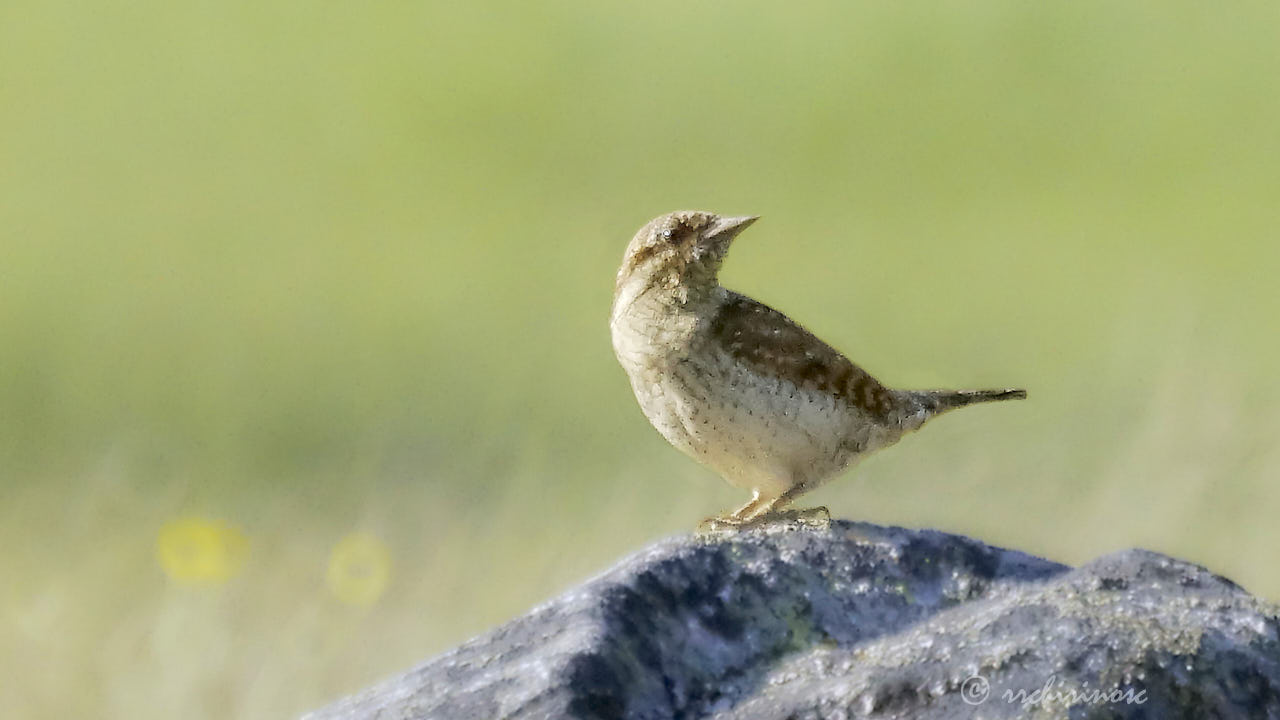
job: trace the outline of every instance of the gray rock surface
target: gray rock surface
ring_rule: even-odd
[[[493,720],[500,718],[777,718],[1280,718],[1280,626],[1276,608],[1197,566],[1138,549],[1107,556],[1077,569],[945,533],[836,522],[828,529],[786,527],[663,541],[559,598],[406,673],[308,716],[312,720],[347,718]]]

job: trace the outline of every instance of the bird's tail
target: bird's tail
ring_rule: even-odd
[[[992,389],[988,390],[970,390],[954,391],[948,390],[926,391],[919,392],[918,396],[924,406],[934,414],[940,413],[952,409],[979,403],[1019,399],[1026,399],[1027,393],[1026,389]]]

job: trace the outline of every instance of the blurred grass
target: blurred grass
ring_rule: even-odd
[[[685,206],[765,216],[734,250],[723,279],[793,315],[895,386],[1026,385],[1031,402],[949,416],[814,495],[840,516],[953,530],[1071,562],[1137,544],[1202,562],[1272,599],[1280,599],[1280,574],[1265,554],[1279,539],[1277,364],[1280,78],[1275,4],[926,2],[769,4],[401,3],[226,2],[102,4],[13,0],[0,7],[0,555],[0,703],[12,717],[277,717],[318,705],[507,619],[647,542],[739,501],[734,492],[668,447],[644,422],[611,355],[605,320],[617,261],[632,231],[653,215]],[[187,516],[212,518],[248,538],[243,571],[217,587],[186,585],[163,575],[154,546],[165,523]],[[388,591],[371,607],[348,607],[325,587],[330,552],[351,531],[377,536],[393,556]]]

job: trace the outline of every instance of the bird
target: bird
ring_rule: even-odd
[[[752,493],[745,505],[703,521],[709,529],[732,529],[795,520],[831,519],[828,509],[790,510],[796,498],[826,483],[872,451],[888,446],[943,412],[978,403],[1027,398],[1025,389],[951,390],[902,390],[889,388],[785,314],[720,284],[718,274],[732,243],[758,216],[722,216],[706,211],[678,211],[658,216],[640,228],[627,246],[616,279],[610,318],[612,345],[644,416],[669,443],[723,477],[730,485]]]

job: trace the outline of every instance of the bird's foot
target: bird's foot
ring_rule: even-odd
[[[710,533],[741,530],[753,524],[754,520],[747,520],[731,515],[724,515],[706,518],[698,525],[698,533]]]
[[[773,525],[792,524],[824,529],[830,528],[831,515],[827,507],[819,506],[814,508],[797,509],[769,510],[747,518],[731,515],[719,516],[705,519],[698,527],[699,532],[708,533],[726,531],[737,531]]]
[[[769,514],[770,522],[780,522],[793,523],[821,529],[829,528],[832,520],[830,510],[825,506],[817,506],[812,508],[798,509],[789,509],[777,511]]]

